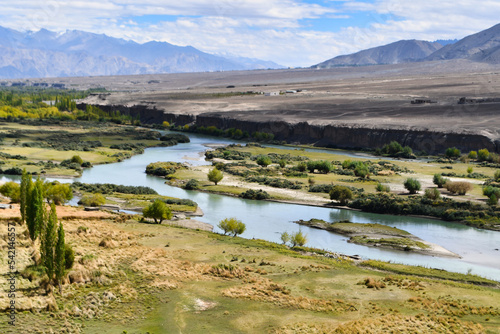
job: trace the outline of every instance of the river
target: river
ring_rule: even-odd
[[[463,273],[468,272],[500,281],[500,232],[482,230],[459,224],[430,219],[374,214],[347,210],[250,200],[245,200],[233,197],[186,190],[166,185],[162,179],[146,175],[145,168],[148,163],[159,161],[187,162],[193,165],[206,164],[203,153],[209,144],[229,144],[233,141],[194,134],[190,134],[191,142],[170,147],[146,149],[144,153],[118,163],[101,165],[85,170],[80,178],[74,180],[86,183],[111,183],[138,186],[148,186],[156,190],[159,194],[181,198],[188,198],[197,202],[206,215],[196,219],[216,226],[221,219],[229,217],[236,217],[244,222],[247,228],[241,237],[250,238],[258,238],[280,243],[280,234],[285,231],[294,232],[299,230],[299,226],[291,221],[302,219],[307,220],[314,218],[323,219],[327,221],[346,220],[359,223],[379,223],[403,229],[427,241],[438,244],[451,251],[460,255],[461,259],[435,257],[399,251],[393,251],[347,243],[347,237],[321,230],[305,227],[300,227],[308,236],[307,246],[353,255],[357,255],[367,259],[374,259],[441,269]],[[357,154],[347,151],[328,151],[352,156]],[[68,179],[60,179],[61,182],[68,182]],[[364,158],[376,158],[363,155]]]

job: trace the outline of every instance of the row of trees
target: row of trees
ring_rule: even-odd
[[[46,189],[43,182],[39,177],[34,183],[31,176],[24,170],[21,178],[20,191],[20,210],[22,223],[26,223],[30,238],[35,246],[36,241],[40,239],[40,246],[41,264],[44,267],[50,283],[54,280],[59,286],[60,292],[62,288],[61,283],[66,269],[70,269],[73,265],[74,255],[72,248],[65,243],[65,234],[62,222],[58,224],[55,201],[46,197]],[[45,197],[50,203],[50,214],[46,211]]]

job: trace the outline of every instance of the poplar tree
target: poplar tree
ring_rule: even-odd
[[[28,200],[30,197],[32,189],[32,180],[31,176],[27,172],[24,168],[21,179],[20,192],[20,207],[22,222],[26,222],[26,211]]]
[[[63,227],[61,223],[59,224],[57,241],[55,249],[55,272],[56,280],[58,284],[60,293],[62,293],[62,287],[61,282],[64,275],[65,267],[65,236]]]
[[[57,217],[56,208],[53,202],[51,205],[51,210],[45,227],[43,232],[43,236],[41,239],[41,250],[42,262],[46,269],[47,274],[49,278],[49,283],[53,278],[55,267],[55,251],[57,239]]]
[[[37,178],[37,181],[33,184],[32,189],[27,197],[26,210],[26,221],[28,228],[30,237],[34,242],[38,236],[43,226],[45,215],[45,206],[43,198],[43,181]]]

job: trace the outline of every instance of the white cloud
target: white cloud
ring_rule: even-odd
[[[497,24],[500,10],[500,0],[484,0],[480,5],[474,0],[422,0],[416,1],[378,0],[373,3],[361,1],[322,1],[323,5],[307,3],[299,0],[225,0],[213,2],[205,0],[186,0],[174,2],[170,0],[92,0],[85,1],[55,0],[42,1],[28,0],[9,1],[0,0],[2,7],[0,15],[0,25],[20,30],[36,30],[43,28],[55,31],[74,29],[89,31],[142,42],[157,40],[179,45],[191,45],[201,50],[212,53],[226,53],[275,61],[283,65],[298,66],[308,66],[339,55],[404,39],[423,39],[427,40],[460,38]],[[314,25],[309,24],[317,19],[348,23],[339,31],[314,31]],[[173,15],[177,19],[162,22],[146,23],[139,18],[145,15]],[[362,26],[349,26],[349,19],[360,12],[369,18]]]

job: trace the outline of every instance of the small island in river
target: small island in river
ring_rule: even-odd
[[[460,256],[438,245],[423,240],[406,231],[397,228],[375,223],[365,224],[357,223],[353,223],[349,221],[342,221],[330,223],[319,219],[312,219],[308,221],[301,220],[294,222],[298,224],[315,228],[322,229],[350,237],[349,242],[369,246],[399,250],[419,253],[427,255],[437,256],[452,257],[460,258]]]

